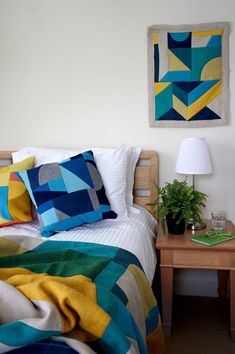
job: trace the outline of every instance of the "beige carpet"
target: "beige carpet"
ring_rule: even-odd
[[[173,313],[173,327],[171,337],[167,338],[167,354],[235,354],[235,343],[231,343],[229,335],[229,309],[227,304],[225,305],[221,304],[217,298],[194,297],[174,296]]]

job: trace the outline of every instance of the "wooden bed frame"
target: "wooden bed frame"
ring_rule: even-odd
[[[152,211],[152,207],[147,204],[156,202],[157,196],[157,191],[156,186],[159,182],[159,160],[157,152],[153,151],[142,151],[135,171],[134,188],[133,190],[134,194],[134,203],[144,207],[150,211]]]
[[[134,203],[144,207],[150,211],[153,209],[147,204],[155,202],[157,198],[157,194],[156,185],[158,185],[159,177],[159,163],[158,156],[157,152],[153,151],[142,151],[135,171],[134,186],[133,190],[134,194]],[[0,165],[4,166],[11,163],[11,151],[0,151]]]

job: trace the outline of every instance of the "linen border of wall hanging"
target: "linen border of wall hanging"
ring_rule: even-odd
[[[229,105],[229,22],[218,22],[214,23],[187,25],[155,25],[148,27],[148,69],[149,91],[149,125],[153,127],[203,127],[224,125],[228,123]]]

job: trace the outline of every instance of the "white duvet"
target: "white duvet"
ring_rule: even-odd
[[[113,220],[104,220],[89,224],[85,224],[83,225],[68,231],[58,233],[49,238],[52,240],[79,241],[96,243],[116,246],[127,250],[136,255],[141,263],[147,277],[151,284],[153,279],[156,265],[155,239],[157,228],[157,222],[150,213],[143,208],[135,205],[140,211],[139,213],[133,212],[129,212],[129,218]],[[0,237],[6,235],[22,235],[45,239],[40,234],[40,229],[38,221],[34,220],[33,222],[24,224],[18,224],[0,228]]]

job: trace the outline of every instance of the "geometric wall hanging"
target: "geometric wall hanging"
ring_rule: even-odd
[[[156,25],[148,27],[148,70],[149,92],[149,125],[153,127],[203,127],[224,125],[228,123],[229,105],[229,23],[225,22],[189,25]]]

